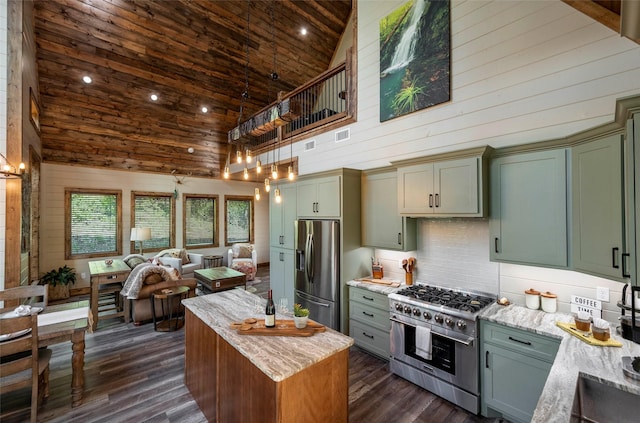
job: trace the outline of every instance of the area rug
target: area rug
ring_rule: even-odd
[[[247,281],[246,286],[246,291],[253,293],[255,293],[259,290],[253,285],[259,284],[262,282],[260,278],[255,278],[255,279],[251,281]]]

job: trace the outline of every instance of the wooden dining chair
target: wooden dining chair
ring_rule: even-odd
[[[0,343],[0,394],[4,397],[5,393],[31,386],[31,422],[36,422],[38,408],[43,399],[48,397],[49,381],[49,363],[51,356],[51,349],[38,349],[38,337],[37,314],[32,314],[25,316],[19,316],[1,319],[0,336],[6,339]],[[24,335],[17,335],[22,331]]]
[[[42,285],[32,284],[34,285],[28,285],[10,288],[0,291],[0,301],[4,301],[5,303],[4,307],[15,306],[25,304],[35,306],[46,307],[48,304],[48,284]],[[8,301],[10,305],[6,305]]]

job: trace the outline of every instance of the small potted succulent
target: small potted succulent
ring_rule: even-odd
[[[41,278],[39,284],[43,285],[45,284],[49,284],[49,299],[54,300],[60,300],[69,298],[69,284],[75,284],[77,276],[75,270],[66,265],[65,266],[54,269],[44,274]]]
[[[301,329],[306,327],[308,319],[309,313],[309,308],[304,308],[299,304],[295,303],[294,306],[294,323],[296,328]]]

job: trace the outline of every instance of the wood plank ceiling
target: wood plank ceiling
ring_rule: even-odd
[[[35,18],[41,123],[42,155],[45,162],[137,171],[184,174],[219,178],[226,160],[228,131],[237,125],[247,68],[249,97],[244,104],[243,120],[275,99],[278,91],[290,91],[328,69],[351,12],[351,0],[170,0],[35,0]],[[274,82],[268,77],[275,70],[280,78]],[[90,85],[82,82],[86,74],[94,80]],[[303,26],[309,32],[305,37],[299,33]],[[159,98],[154,103],[149,96],[155,93]],[[207,114],[200,111],[204,105],[208,108]]]

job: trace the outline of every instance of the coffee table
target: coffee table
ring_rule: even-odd
[[[223,266],[206,269],[198,269],[194,271],[194,277],[198,280],[204,293],[212,293],[230,289],[239,286],[243,286],[246,290],[246,275],[243,273]]]

